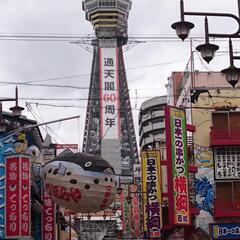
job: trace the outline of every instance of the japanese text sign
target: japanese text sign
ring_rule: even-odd
[[[27,157],[14,155],[16,156],[8,156],[5,161],[6,169],[6,217],[5,221],[6,229],[6,238],[12,238],[29,237],[31,236],[30,227],[31,222],[30,213],[30,188],[31,184],[30,179],[30,159]]]
[[[101,119],[101,136],[107,139],[119,139],[120,135],[120,131],[119,100],[119,84],[118,61],[118,48],[99,48],[100,60],[100,103],[101,111],[100,109]]]
[[[140,193],[137,193],[138,189],[138,185],[134,184],[130,184],[132,185],[129,185],[132,198],[131,203],[131,209],[130,207],[131,212],[130,217],[131,215],[131,235],[136,238],[140,237],[142,234],[141,228],[142,230],[141,221],[141,213],[140,215],[141,204],[139,200],[138,195]]]
[[[43,200],[43,204],[42,223],[42,240],[55,240],[55,221],[56,221],[55,217],[56,211],[56,207],[54,203],[49,196],[47,192],[43,190],[42,196]]]
[[[121,194],[121,204],[123,220],[123,230],[124,234],[128,235],[129,236],[131,235],[130,222],[130,210],[129,205],[126,199],[126,196],[128,196],[128,185],[122,185],[120,186],[124,189],[123,190]]]
[[[20,188],[21,194],[21,219],[21,235],[22,237],[26,237],[31,236],[30,227],[31,224],[30,219],[30,188],[31,184],[30,171],[30,162],[28,158],[22,158],[21,165],[21,190]]]
[[[222,223],[218,224],[210,224],[210,230],[212,237],[213,240],[226,239],[226,240],[233,239],[239,239],[240,237],[240,224],[238,223]]]
[[[188,171],[187,148],[186,121],[185,112],[184,110],[171,107],[165,107],[165,117],[167,142],[166,143],[167,148],[168,170],[168,186],[169,186],[168,190],[170,193],[169,206],[173,211],[172,216],[170,216],[170,222],[173,217],[173,224],[190,224],[189,196],[189,176]]]
[[[218,180],[232,180],[234,179],[239,180],[240,176],[240,150],[238,146],[230,146],[224,147],[220,146],[222,147],[215,147],[214,150],[214,155],[215,163],[214,161],[215,179]]]
[[[161,238],[162,218],[162,208],[161,203],[162,201],[161,182],[160,155],[160,151],[144,151],[141,153],[142,159],[142,188],[144,211],[143,210],[144,229],[144,233],[145,237],[150,234],[150,238]]]

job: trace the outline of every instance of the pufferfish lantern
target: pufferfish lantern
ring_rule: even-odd
[[[102,157],[87,154],[77,153],[72,153],[64,156],[60,156],[45,164],[42,169],[42,177],[45,191],[47,192],[54,202],[64,207],[74,211],[84,213],[97,212],[105,209],[113,202],[116,192],[116,181],[114,173],[114,170],[109,163],[101,158]]]

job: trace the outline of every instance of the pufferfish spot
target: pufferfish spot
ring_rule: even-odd
[[[53,171],[53,175],[59,174],[58,173],[58,169],[56,169]]]
[[[94,183],[97,184],[99,183],[99,180],[98,179],[94,179]]]
[[[72,184],[77,184],[77,180],[75,179],[71,179],[69,182]]]

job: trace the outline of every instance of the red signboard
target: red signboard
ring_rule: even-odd
[[[55,147],[56,145],[56,149],[68,149],[66,148],[72,149],[76,149],[77,151],[78,147],[78,144],[56,144]]]
[[[141,223],[141,219],[140,208],[141,210],[140,202],[138,198],[138,193],[136,193],[138,190],[138,186],[135,184],[131,184],[130,187],[130,192],[132,192],[132,197],[133,197],[131,201],[131,215],[130,213],[131,221],[131,232],[133,237],[137,238],[143,235],[141,230],[142,228]]]
[[[30,231],[30,221],[31,223],[30,216],[30,160],[28,157],[20,156],[11,156],[7,157],[5,162],[6,170],[6,207],[5,205],[6,215],[5,223],[6,229],[6,238],[12,238],[29,237],[31,236]]]
[[[20,165],[19,158],[17,157],[11,157],[13,158],[8,158],[7,157],[5,167],[6,165],[6,208],[5,206],[6,212],[6,217],[5,221],[6,231],[6,238],[17,237],[19,237],[20,233],[20,199],[19,192],[20,186],[19,182],[20,178],[19,173]]]
[[[28,158],[22,158],[21,171],[21,189],[20,187],[21,195],[21,215],[20,213],[21,219],[21,235],[22,237],[26,237],[31,236],[30,227],[30,182],[30,162]]]
[[[42,224],[42,240],[54,240],[55,238],[55,213],[56,215],[55,205],[54,203],[48,195],[47,192],[43,191],[43,205]]]

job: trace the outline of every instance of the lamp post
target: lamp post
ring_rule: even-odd
[[[234,59],[240,59],[240,56],[234,56],[233,53],[232,43],[231,38],[240,38],[240,0],[237,0],[238,8],[238,16],[228,13],[223,13],[201,12],[190,12],[184,10],[184,1],[180,0],[180,7],[181,21],[172,24],[171,27],[176,30],[177,36],[184,41],[188,36],[191,30],[194,26],[194,24],[190,22],[185,21],[184,16],[188,15],[191,16],[205,16],[205,43],[198,46],[196,48],[201,54],[202,58],[208,63],[213,59],[215,52],[219,49],[219,45],[212,44],[208,41],[210,37],[217,38],[229,38],[229,51],[230,65],[228,68],[221,71],[224,75],[229,84],[233,87],[237,84],[240,78],[240,68],[234,67]],[[208,21],[208,17],[221,17],[232,18],[237,22],[238,28],[236,32],[228,34],[220,33],[213,33],[209,32]]]

